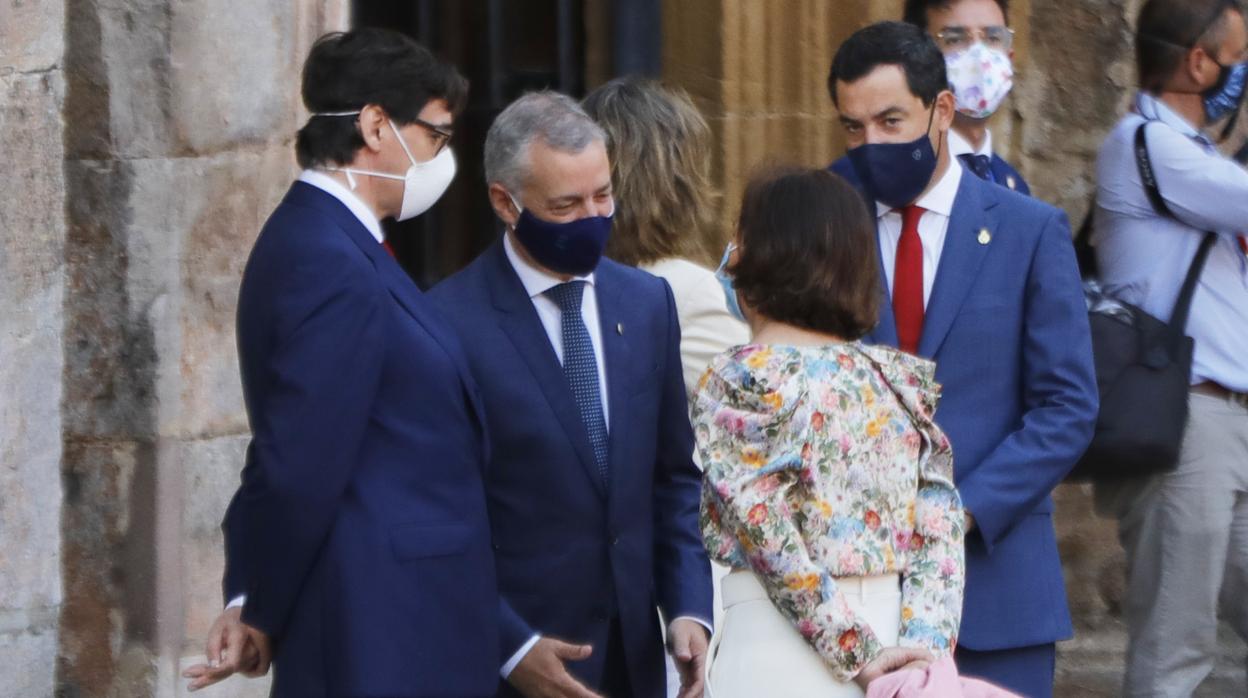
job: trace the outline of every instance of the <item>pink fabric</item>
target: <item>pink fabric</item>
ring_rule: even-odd
[[[959,677],[953,659],[945,656],[925,670],[911,670],[894,672],[872,681],[869,685],[866,698],[1022,698],[1016,694],[979,679]]]

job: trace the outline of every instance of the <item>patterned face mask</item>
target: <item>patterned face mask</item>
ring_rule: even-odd
[[[946,60],[949,83],[956,97],[957,110],[969,117],[981,119],[991,116],[1000,106],[1013,87],[1013,65],[1008,53],[986,47],[982,42],[977,42],[966,50],[947,55]]]

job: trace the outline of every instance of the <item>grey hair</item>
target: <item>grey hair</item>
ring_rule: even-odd
[[[606,142],[606,134],[575,100],[561,93],[547,90],[528,93],[513,102],[497,116],[488,131],[484,146],[484,169],[487,183],[500,183],[516,196],[525,183],[530,169],[529,152],[531,143],[540,138],[546,145],[556,150],[569,153],[579,153],[594,141]]]

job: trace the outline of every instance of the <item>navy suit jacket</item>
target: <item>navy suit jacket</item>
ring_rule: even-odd
[[[634,696],[657,696],[663,693],[665,668],[656,605],[669,620],[683,615],[711,619],[712,591],[709,565],[698,527],[700,473],[692,461],[693,438],[687,412],[679,348],[680,332],[672,293],[664,280],[605,259],[596,268],[595,283],[602,333],[609,411],[610,484],[604,487],[596,470],[589,438],[560,363],[529,296],[507,258],[501,240],[462,271],[435,287],[430,294],[457,330],[483,395],[493,455],[487,474],[487,493],[500,585],[502,628],[501,655],[506,661],[535,633],[594,646],[592,658],[568,668],[587,685],[611,692],[602,682],[609,619],[618,618]],[[501,685],[500,695],[516,695],[508,685]]]
[[[1067,219],[1059,209],[980,179],[964,168],[926,314],[918,354],[935,360],[943,393],[935,418],[953,443],[956,481],[965,505],[976,519],[976,529],[967,536],[967,577],[960,645],[977,651],[1040,645],[1071,636],[1072,631],[1053,526],[1051,492],[1080,457],[1091,439],[1098,403],[1087,315]],[[896,347],[898,340],[889,291],[884,288],[879,323],[864,341]],[[831,168],[839,174],[849,164],[842,159]]]
[[[411,280],[343,204],[317,187],[296,182],[261,231],[245,269],[239,298],[237,331],[244,395],[253,433],[240,486],[223,523],[227,545],[226,598],[246,593],[243,620],[267,633],[275,643],[273,694],[280,696],[484,696],[493,693],[498,673],[497,593],[483,482],[488,445],[479,397],[458,342]]]

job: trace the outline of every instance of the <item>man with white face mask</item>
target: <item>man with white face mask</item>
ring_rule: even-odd
[[[993,151],[992,131],[987,126],[988,119],[998,110],[1013,87],[1013,30],[1008,27],[1008,0],[906,0],[904,20],[930,32],[945,56],[949,82],[956,99],[957,113],[948,137],[950,153],[958,158],[966,168],[981,178],[1029,195],[1031,190],[1017,170]]]
[[[273,696],[486,696],[495,691],[498,665],[498,600],[482,475],[488,452],[481,403],[457,338],[398,264],[386,244],[379,220],[412,218],[439,200],[456,172],[448,142],[454,116],[465,103],[467,84],[460,74],[397,32],[365,29],[323,36],[313,47],[303,70],[303,99],[312,116],[298,134],[295,151],[303,172],[261,230],[245,269],[239,295],[237,333],[244,394],[253,435],[237,492],[224,519],[227,608],[209,631],[206,662],[185,672],[193,691],[236,673],[263,675],[273,659]]]

